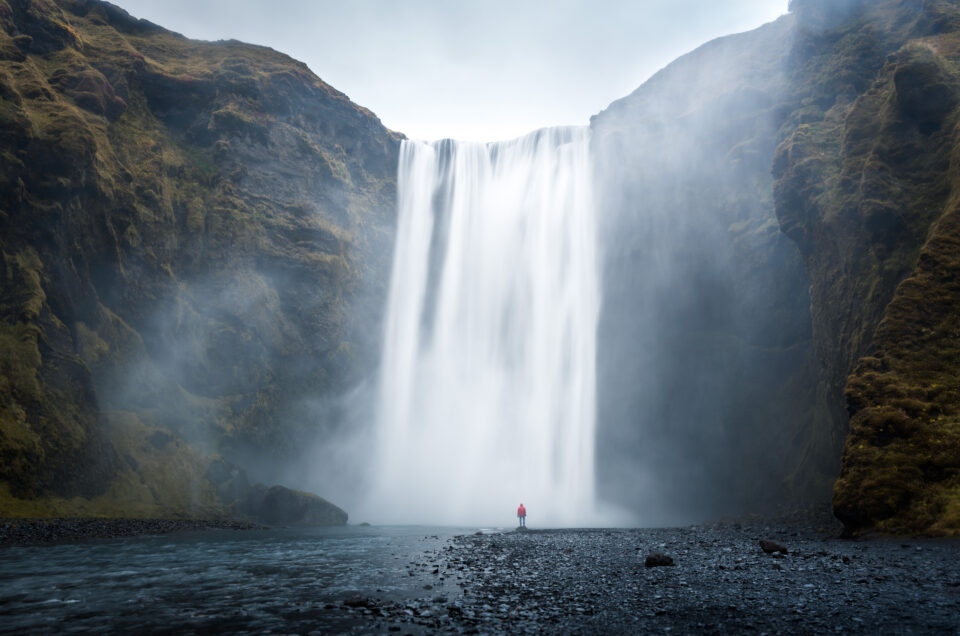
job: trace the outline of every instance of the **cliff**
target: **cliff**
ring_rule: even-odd
[[[945,0],[793,0],[790,15],[752,32],[715,40],[675,62],[591,120],[600,200],[604,290],[599,330],[598,441],[600,495],[661,524],[829,499],[848,532],[960,534],[960,221],[957,196],[960,110],[960,8]],[[296,61],[272,50],[234,42],[193,42],[97,0],[0,0],[0,515],[258,516],[271,522],[344,523],[344,512],[310,494],[251,484],[245,466],[257,478],[272,477],[346,424],[336,399],[374,369],[393,237],[398,136]]]
[[[331,427],[310,405],[349,386],[371,367],[391,252],[398,136],[385,129],[375,116],[317,78],[306,66],[270,49],[233,42],[194,42],[96,0],[0,0],[0,471],[0,514],[220,514],[231,504],[228,473],[214,480],[210,461],[290,460],[299,447]]]
[[[957,276],[957,224],[956,220],[958,75],[956,67],[960,34],[960,11],[953,2],[900,1],[827,3],[810,1],[792,4],[799,23],[790,61],[793,109],[774,160],[777,212],[783,231],[798,244],[810,277],[814,343],[821,365],[821,393],[834,409],[832,436],[846,435],[840,475],[834,489],[834,511],[851,532],[872,528],[889,532],[960,533],[960,431],[957,418],[959,361],[956,356]]]
[[[794,0],[789,16],[751,32],[716,40],[683,57],[593,119],[605,238],[604,307],[601,317],[598,396],[601,449],[615,459],[601,468],[607,496],[661,519],[685,520],[705,515],[828,499],[851,534],[870,529],[896,533],[957,534],[960,530],[960,361],[955,354],[958,310],[957,133],[959,96],[960,9],[952,2],[909,0]]]
[[[649,523],[681,523],[738,512],[769,510],[781,503],[824,498],[836,473],[839,445],[813,424],[825,408],[815,395],[817,368],[813,353],[807,277],[797,247],[780,232],[775,213],[770,166],[790,87],[786,64],[795,26],[791,15],[754,31],[713,41],[669,65],[632,94],[616,102],[592,120],[603,228],[604,270],[603,309],[599,328],[598,401],[601,454],[612,459],[601,467],[602,492],[621,503],[642,510]]]

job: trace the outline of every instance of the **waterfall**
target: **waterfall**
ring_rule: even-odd
[[[551,128],[508,142],[485,144],[447,140],[431,143],[403,141],[399,157],[398,232],[387,311],[376,428],[376,463],[370,517],[393,522],[509,525],[520,501],[529,509],[531,526],[589,524],[594,505],[595,365],[599,294],[598,263],[587,128]]]

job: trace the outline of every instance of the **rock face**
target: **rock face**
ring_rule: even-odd
[[[0,0],[0,514],[15,516],[211,516],[241,514],[275,524],[345,523],[346,513],[314,496],[248,481],[294,459],[339,424],[329,400],[370,372],[376,355],[392,244],[399,136],[294,60],[272,50],[235,42],[195,43],[98,0]],[[960,110],[960,7],[944,0],[793,0],[791,15],[749,33],[719,39],[682,58],[592,120],[603,217],[604,284],[598,359],[600,486],[604,496],[667,522],[829,497],[848,530],[960,534],[960,213],[957,196]]]
[[[955,191],[960,77],[955,69],[960,50],[960,9],[952,2],[844,2],[840,12],[823,11],[829,3],[795,0],[793,6],[798,22],[790,62],[793,109],[774,160],[777,212],[782,228],[800,248],[810,279],[814,343],[821,366],[819,392],[831,408],[831,438],[847,436],[834,493],[834,511],[851,532],[873,527],[887,532],[960,533],[960,403],[957,317],[960,306],[958,243],[960,238]]]
[[[791,15],[750,33],[719,39],[674,62],[637,90],[593,119],[606,247],[604,305],[600,328],[599,445],[606,457],[600,484],[613,498],[650,511],[652,516],[699,514],[828,496],[833,483],[834,510],[850,531],[960,533],[960,362],[956,355],[960,309],[957,203],[957,125],[960,120],[960,11],[954,2],[794,0]],[[626,495],[616,492],[617,483],[641,484]]]
[[[0,0],[0,401],[0,505],[19,513],[73,513],[71,496],[99,502],[97,512],[111,513],[111,502],[168,513],[220,506],[217,490],[205,477],[208,452],[243,461],[285,461],[331,424],[310,406],[356,382],[376,354],[379,317],[391,252],[398,136],[385,129],[376,117],[318,79],[306,66],[270,49],[233,42],[195,43],[97,0]]]
[[[756,31],[713,41],[668,66],[631,95],[616,102],[592,120],[603,225],[604,267],[598,362],[599,453],[606,458],[600,469],[601,493],[644,512],[646,523],[681,523],[730,512],[768,508],[785,501],[827,496],[836,473],[840,442],[821,435],[821,427],[811,425],[824,406],[815,399],[816,365],[812,347],[808,282],[797,247],[780,231],[775,215],[771,166],[789,88],[786,65],[795,24],[789,15]],[[635,486],[624,494],[619,487],[626,482]]]

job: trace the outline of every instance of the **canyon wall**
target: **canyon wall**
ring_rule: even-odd
[[[142,510],[189,513],[214,510],[232,497],[218,495],[217,483],[237,478],[236,468],[209,472],[211,457],[250,464],[288,461],[329,426],[317,404],[357,383],[376,363],[380,319],[392,245],[398,135],[386,130],[375,116],[317,78],[306,66],[270,49],[230,41],[194,42],[96,0],[5,0],[0,3],[0,373],[0,488],[8,511],[43,514]]]
[[[794,0],[788,16],[754,31],[713,41],[675,62],[591,120],[604,280],[598,344],[598,486],[600,498],[629,510],[638,523],[675,523],[830,500],[848,530],[956,534],[960,529],[960,231],[956,196],[960,91],[960,8],[945,0]],[[309,451],[370,418],[341,397],[375,378],[394,235],[398,135],[287,55],[238,42],[194,42],[96,0],[0,0],[0,515],[223,515],[239,513],[270,492],[247,479],[278,480]]]

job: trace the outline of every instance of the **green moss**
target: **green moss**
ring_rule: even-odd
[[[151,441],[161,429],[145,425],[132,413],[114,413],[109,417],[108,432],[125,465],[102,494],[94,497],[43,497],[24,499],[13,496],[7,483],[0,481],[0,516],[25,517],[52,517],[75,516],[149,518],[190,517],[216,518],[230,515],[217,498],[214,486],[204,477],[208,461],[181,440],[173,439],[159,446]]]
[[[844,457],[844,469],[835,491],[835,503],[847,522],[856,528],[873,526],[889,530],[950,534],[960,532],[944,514],[955,509],[957,488],[960,484],[960,421],[956,415],[960,409],[960,292],[956,282],[960,273],[960,257],[955,247],[960,243],[960,214],[954,210],[941,218],[921,254],[917,270],[900,285],[874,337],[878,354],[863,360],[848,380],[847,395],[856,410]],[[909,473],[911,477],[898,486],[892,482]]]
[[[827,27],[819,22],[827,18],[798,13],[798,19],[815,21],[809,32],[800,31],[794,57],[795,102],[783,128],[775,166],[778,215],[784,230],[801,245],[810,277],[815,336],[823,367],[823,383],[834,405],[835,439],[845,436],[841,474],[834,488],[834,510],[852,531],[874,528],[889,532],[953,533],[943,516],[951,508],[960,459],[960,442],[954,432],[958,404],[960,291],[957,287],[960,234],[956,226],[959,153],[954,131],[960,118],[960,74],[958,70],[960,10],[949,3],[926,3],[922,8],[889,0],[882,0]],[[846,432],[842,396],[851,415]]]
[[[247,111],[237,104],[232,103],[212,112],[210,126],[213,129],[224,132],[237,133],[243,132],[261,134],[263,133],[263,122],[253,114]]]

